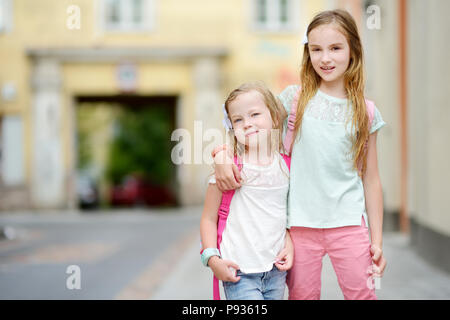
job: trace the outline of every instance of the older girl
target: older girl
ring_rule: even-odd
[[[341,10],[320,12],[308,26],[304,47],[301,75],[301,86],[289,86],[281,93],[280,98],[290,116],[285,121],[286,134],[295,138],[291,146],[287,144],[292,153],[290,188],[288,202],[288,224],[295,250],[294,265],[288,276],[289,299],[320,299],[322,259],[325,254],[329,255],[345,299],[376,299],[372,276],[382,276],[386,263],[382,250],[382,229],[383,211],[382,190],[378,170],[376,142],[378,130],[385,124],[377,108],[364,97],[363,50],[355,22],[348,12]],[[239,187],[240,174],[229,164],[221,164],[218,160],[224,155],[223,150],[216,155],[216,177],[219,188],[225,190]]]

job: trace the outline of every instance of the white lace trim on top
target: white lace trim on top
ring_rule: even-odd
[[[258,166],[246,163],[245,162],[242,170],[241,175],[244,180],[243,185],[245,186],[249,186],[265,188],[271,188],[284,186],[289,183],[289,171],[285,162],[283,158],[277,153],[273,161],[270,165],[266,166]]]
[[[350,119],[351,119],[352,111],[351,105],[347,105],[347,99],[341,99],[328,96],[320,91],[310,100],[310,101],[305,111],[305,115],[321,120],[325,120],[326,121],[344,123]]]

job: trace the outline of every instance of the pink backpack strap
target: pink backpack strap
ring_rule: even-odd
[[[224,231],[226,225],[226,221],[228,217],[230,205],[233,196],[236,190],[229,190],[222,193],[222,198],[220,206],[218,212],[217,237],[217,247],[220,252],[220,245],[222,241],[222,235]],[[220,300],[219,280],[214,276],[213,279],[213,300]],[[242,170],[242,164],[238,160],[237,156],[235,156],[234,159],[235,164],[237,165],[239,170]]]
[[[289,171],[290,169],[291,161],[291,157],[285,154],[281,154],[281,155],[286,163],[286,166],[287,164]]]
[[[288,121],[286,134],[283,143],[285,149],[288,154],[291,154],[291,149],[293,142],[294,138],[294,134],[296,115],[298,104],[298,100],[300,95],[301,87],[299,87],[293,98],[291,105],[290,113],[288,117]]]

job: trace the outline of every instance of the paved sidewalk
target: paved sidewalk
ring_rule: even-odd
[[[379,299],[450,299],[450,275],[430,265],[416,254],[409,244],[409,237],[398,233],[385,233],[384,238],[384,250],[388,264],[384,276],[380,281],[380,289],[376,292]],[[202,266],[199,257],[199,236],[192,241],[189,247],[180,258],[179,262],[161,285],[150,298],[161,300],[179,300],[184,299],[205,300],[212,299],[212,274],[210,270]],[[321,300],[342,300],[343,296],[339,287],[336,276],[328,256],[325,256],[323,262]],[[287,299],[287,290],[285,296]]]
[[[0,225],[11,229],[15,235],[11,240],[0,240],[0,299],[64,299],[108,300],[115,299],[147,299],[160,284],[178,260],[179,251],[188,248],[193,238],[198,235],[199,215],[199,207],[182,207],[184,208],[106,210],[87,212],[72,212],[66,211],[50,212],[24,212],[4,213],[0,215]],[[76,265],[79,271],[70,276],[67,267]],[[74,288],[66,281],[77,278],[80,285]],[[186,242],[186,248],[180,247],[179,242]]]
[[[201,264],[199,254],[200,245],[199,230],[201,207],[186,207],[170,210],[129,210],[83,214],[66,212],[43,214],[20,213],[0,216],[0,225],[12,227],[17,234],[15,240],[0,240],[0,289],[0,299],[175,299],[212,299],[212,272]],[[377,292],[378,299],[450,299],[450,274],[433,267],[416,254],[409,244],[409,238],[399,233],[387,232],[384,236],[384,250],[388,265]],[[335,274],[328,257],[323,260],[322,281],[322,299],[343,299]],[[81,290],[67,290],[67,266],[77,264],[82,271]]]

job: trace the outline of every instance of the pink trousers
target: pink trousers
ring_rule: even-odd
[[[288,272],[287,281],[289,292],[289,300],[320,300],[322,262],[323,256],[328,253],[340,286],[346,300],[377,300],[372,278],[369,272],[373,266],[370,251],[370,242],[368,229],[362,217],[361,226],[350,226],[326,229],[299,227],[291,227],[290,233],[294,246],[294,263],[292,269]]]

